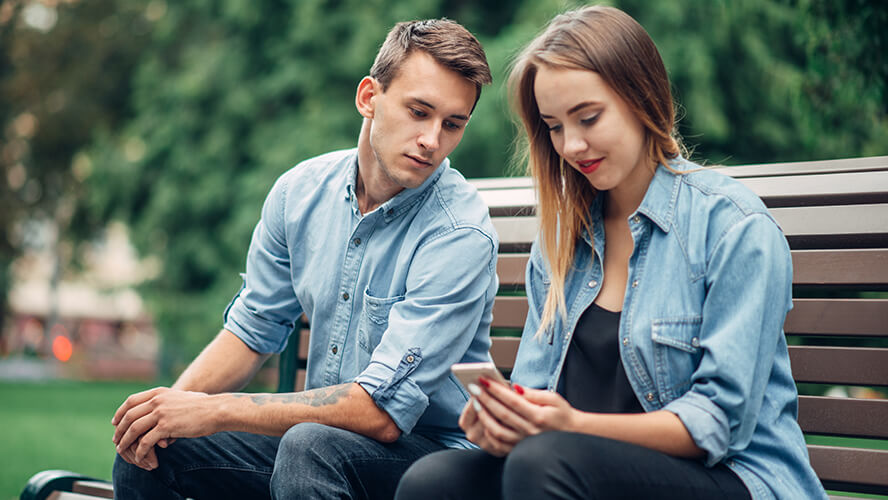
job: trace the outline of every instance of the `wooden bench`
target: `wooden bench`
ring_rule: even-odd
[[[812,466],[828,490],[888,495],[888,341],[888,156],[857,159],[725,167],[719,170],[738,179],[761,197],[782,227],[791,246],[794,271],[794,306],[785,323],[795,381],[800,384],[799,421],[808,439]],[[500,178],[472,180],[488,205],[501,242],[497,268],[501,291],[495,303],[491,354],[500,369],[510,373],[527,309],[524,291],[524,272],[530,245],[537,232],[533,187],[529,178]],[[303,388],[309,331],[305,324],[297,330],[279,361],[279,393]],[[101,483],[72,480],[60,470],[43,478],[43,482],[58,481],[62,489],[78,493],[54,492],[58,499],[89,498],[69,495],[96,494]],[[821,396],[824,386],[852,387],[852,392],[878,396],[873,398]],[[21,499],[47,498],[30,494]],[[104,495],[110,499],[110,490],[105,486]]]

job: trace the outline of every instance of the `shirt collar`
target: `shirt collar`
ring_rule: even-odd
[[[418,187],[405,189],[399,192],[395,196],[381,204],[374,212],[378,211],[384,215],[386,222],[409,210],[415,203],[423,199],[432,187],[449,167],[449,159],[445,158],[432,174]],[[348,162],[346,190],[346,199],[354,199],[355,191],[358,169],[358,155],[356,149]]]
[[[681,182],[681,175],[669,170],[664,165],[659,165],[656,170],[642,202],[636,212],[644,214],[663,231],[668,233],[673,224],[678,194]],[[682,172],[686,162],[683,158],[679,157],[669,162],[669,167]]]

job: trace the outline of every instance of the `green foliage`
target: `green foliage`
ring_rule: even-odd
[[[510,167],[515,133],[504,84],[510,60],[556,13],[579,4],[561,0],[457,1],[303,0],[196,0],[192,2],[100,0],[75,4],[96,18],[80,17],[72,27],[79,38],[64,38],[63,24],[45,36],[60,47],[91,37],[114,11],[122,33],[148,32],[147,36],[98,38],[77,51],[83,61],[48,73],[58,82],[93,82],[77,95],[98,110],[81,120],[57,122],[78,139],[67,147],[48,141],[39,149],[56,150],[59,158],[39,165],[55,165],[68,176],[56,183],[74,189],[47,192],[47,200],[58,199],[63,191],[76,196],[78,211],[74,219],[81,238],[114,218],[125,221],[141,254],[161,257],[164,272],[143,289],[165,343],[164,367],[186,362],[219,328],[223,308],[237,288],[247,248],[265,193],[280,174],[299,161],[330,150],[355,146],[361,120],[353,105],[356,83],[366,74],[387,31],[396,21],[444,15],[461,22],[476,34],[486,48],[495,80],[483,93],[461,145],[452,155],[453,165],[469,177],[498,176],[521,171],[521,166]],[[611,3],[628,11],[651,33],[666,62],[680,107],[682,133],[700,161],[733,163],[766,162],[888,154],[886,31],[888,5],[878,0],[860,0],[838,3],[826,0],[670,1],[615,0]],[[9,26],[0,26],[0,57],[11,58]],[[43,60],[66,60],[63,52],[47,52]],[[90,133],[93,141],[87,152],[75,155]],[[23,71],[0,71],[2,82]],[[4,123],[21,113],[2,110]],[[80,177],[70,175],[72,163],[79,165]],[[55,123],[55,117],[39,118],[40,123]]]

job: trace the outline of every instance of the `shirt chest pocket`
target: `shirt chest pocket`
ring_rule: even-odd
[[[652,341],[655,365],[655,382],[661,398],[661,402],[666,403],[680,396],[689,390],[692,380],[692,376],[699,364],[702,356],[699,337],[702,320],[701,316],[683,318],[654,320],[652,327]]]
[[[394,304],[404,300],[404,295],[385,298],[378,298],[370,295],[369,290],[365,290],[363,296],[362,309],[359,320],[358,327],[358,341],[359,345],[365,352],[370,353],[377,347],[385,330],[387,329],[389,320],[389,314]]]

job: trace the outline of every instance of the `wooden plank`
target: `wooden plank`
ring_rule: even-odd
[[[523,328],[528,310],[528,305],[527,298],[523,296],[499,296],[495,298],[493,310],[493,321],[492,326],[502,328]]]
[[[491,337],[492,344],[490,349],[490,353],[498,369],[505,371],[509,371],[513,368],[520,341],[520,337]]]
[[[102,496],[102,497],[77,493],[66,491],[54,491],[45,498],[48,500],[94,500],[98,498],[109,498]]]
[[[888,299],[793,299],[794,307],[788,314],[784,326],[785,333],[789,334],[888,337]]]
[[[529,258],[529,254],[525,253],[519,254],[499,254],[497,262],[497,272],[500,287],[507,286],[524,285],[525,281],[525,272],[527,261]]]
[[[888,200],[888,171],[874,171],[870,172],[844,173],[825,175],[797,175],[782,177],[767,177],[743,178],[737,179],[760,197],[769,208],[780,207],[836,205],[882,203]]]
[[[878,244],[884,245],[888,244],[888,203],[880,204],[779,208],[770,209],[772,215],[781,227],[791,246],[795,249],[854,247],[871,247]],[[493,217],[492,221],[500,238],[500,246],[506,248],[528,247],[537,235],[539,223],[537,217],[525,216]]]
[[[888,451],[824,446],[818,445],[807,445],[811,464],[826,488],[844,491],[878,494],[888,494],[888,464]]]
[[[859,285],[884,286],[888,285],[888,250],[882,248],[878,249],[845,249],[823,250],[796,250],[792,252],[793,270],[793,283],[799,285]]]
[[[888,400],[882,399],[865,399],[812,396],[800,396],[798,401],[799,405],[799,412],[798,421],[804,433],[809,433],[863,438],[888,439]]]
[[[87,495],[92,495],[93,497],[106,498],[114,498],[113,491],[113,487],[110,482],[102,481],[75,481],[72,486],[72,492]]]
[[[888,170],[888,156],[877,156],[860,158],[836,159],[817,161],[789,162],[732,166],[726,166],[712,167],[725,174],[736,178],[757,177],[790,176],[812,174],[822,174],[846,172],[858,172]]]
[[[295,386],[295,392],[300,392],[304,390],[306,381],[307,373],[305,369],[297,370]]]
[[[780,225],[790,244],[795,249],[818,248],[838,248],[871,247],[878,244],[885,245],[888,240],[888,203],[859,205],[776,208],[769,210]]]
[[[795,382],[824,383],[842,385],[861,385],[888,386],[888,349],[881,348],[834,347],[814,346],[789,346],[789,353]]]

